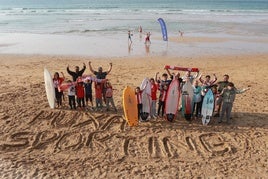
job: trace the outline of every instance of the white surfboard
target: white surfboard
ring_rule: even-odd
[[[176,115],[178,110],[179,100],[180,94],[179,87],[179,83],[177,79],[173,80],[169,86],[167,94],[165,110],[166,118],[168,121],[172,122]]]
[[[207,125],[210,121],[211,117],[213,113],[214,103],[214,97],[213,93],[211,89],[209,89],[205,96],[203,100],[201,113],[202,117],[202,121],[203,125]]]
[[[55,108],[55,90],[52,78],[50,73],[49,72],[45,67],[44,69],[44,75],[45,87],[47,99],[49,104],[50,108],[53,108],[51,109]]]
[[[142,82],[140,86],[140,89],[143,90],[142,95],[142,113],[141,118],[144,120],[146,120],[148,117],[150,113],[151,109],[151,101],[152,103],[151,94],[151,86],[150,82],[148,78],[145,78]]]

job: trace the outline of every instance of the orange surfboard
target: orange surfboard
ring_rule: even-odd
[[[123,90],[123,106],[125,118],[128,123],[129,126],[134,126],[138,125],[138,111],[136,99],[135,92],[133,89],[128,86]]]

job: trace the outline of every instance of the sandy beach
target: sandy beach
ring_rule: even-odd
[[[182,58],[165,56],[124,57],[118,58],[97,58],[70,56],[12,55],[0,55],[0,79],[1,83],[0,94],[0,162],[0,178],[7,178],[200,178],[266,178],[268,174],[268,136],[268,94],[266,88],[268,80],[267,74],[268,68],[268,54],[253,54],[249,55],[204,55],[196,57],[186,57]],[[188,122],[179,115],[177,119],[171,123],[160,118],[141,123],[136,127],[129,127],[124,119],[122,107],[122,92],[125,86],[137,87],[145,77],[154,77],[156,72],[163,73],[166,64],[200,68],[202,74],[216,74],[220,82],[225,74],[229,74],[231,80],[238,89],[250,86],[250,90],[237,96],[232,113],[232,120],[230,126],[225,123],[218,124],[215,117],[208,126],[203,126],[200,119]],[[89,74],[88,61],[92,61],[92,66],[96,69],[100,66],[107,70],[111,61],[114,67],[108,77],[115,89],[114,97],[118,112],[105,112],[81,111],[70,110],[66,99],[61,109],[50,109],[46,97],[44,85],[43,72],[44,66],[52,72],[64,72],[67,80],[72,78],[65,72],[68,64],[72,70],[78,64],[81,68],[84,62],[88,65],[85,74]]]

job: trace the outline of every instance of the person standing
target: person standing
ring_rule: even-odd
[[[97,79],[106,79],[106,76],[111,72],[112,68],[112,63],[110,63],[110,69],[109,67],[108,71],[103,72],[103,68],[102,67],[98,67],[98,71],[96,71],[92,68],[91,63],[91,61],[89,61],[89,68],[91,72],[95,75]],[[106,89],[104,83],[100,83],[101,85],[103,99],[106,104],[106,99],[105,95],[106,93]]]
[[[63,71],[62,73],[61,71],[62,77],[60,77],[58,72],[55,72],[53,80],[53,82],[55,90],[55,93],[58,109],[61,105],[62,107],[62,100],[63,92],[59,90],[60,85],[61,85],[65,78],[64,75]]]
[[[95,96],[96,106],[96,110],[98,111],[100,110],[101,112],[103,107],[102,92],[101,83],[99,83],[95,82]]]
[[[237,90],[232,82],[229,82],[227,85],[222,91],[220,95],[222,98],[222,108],[219,120],[218,119],[218,123],[221,123],[223,118],[226,112],[227,124],[230,124],[231,113],[234,101],[235,101],[236,94],[240,94],[250,89],[248,88],[246,88],[241,90]]]
[[[116,105],[115,107],[113,96],[113,90],[114,90],[110,82],[107,81],[106,84],[106,103],[107,111],[109,111],[110,107],[110,102],[113,108],[114,108],[115,112],[117,112]]]
[[[71,80],[68,80],[68,86],[69,84],[68,91],[68,96],[70,109],[76,109],[75,94],[76,96],[76,87],[74,83],[73,84]]]
[[[156,108],[157,96],[158,84],[156,83],[154,78],[152,78],[150,79],[151,87],[151,99],[152,97],[151,105],[151,109],[150,114],[151,118],[155,118],[157,117]]]
[[[80,109],[85,108],[85,99],[84,101],[85,96],[84,83],[81,78],[79,78],[77,79],[76,92],[78,106]]]
[[[143,31],[141,26],[140,25],[138,30],[139,32],[140,41],[142,37],[142,33]]]
[[[129,29],[128,32],[128,43],[129,41],[131,45],[132,43],[132,38],[131,38],[133,35]]]
[[[202,80],[202,75],[200,75],[199,79],[201,83],[201,89],[202,87],[201,94],[201,107],[202,109],[203,100],[205,96],[209,89],[211,89],[211,88],[215,83],[217,80],[217,78],[215,74],[213,74],[214,78],[212,81],[210,75],[206,75],[205,77],[205,81],[203,78]]]
[[[90,78],[86,78],[84,85],[85,91],[85,95],[86,105],[88,108],[88,102],[92,103],[91,104],[92,109],[93,108],[93,104],[92,89],[92,83],[93,83],[91,79]]]
[[[135,94],[137,103],[138,115],[138,119],[142,122],[146,121],[144,120],[142,120],[141,117],[143,105],[142,102],[142,89],[141,91],[140,87],[136,87],[135,90]]]
[[[229,75],[227,74],[226,73],[223,77],[223,81],[219,81],[217,84],[218,94],[221,94],[222,90],[227,87],[227,86],[229,83]],[[222,104],[222,99],[221,95],[217,95],[216,101],[215,99],[216,104],[214,112],[215,112],[214,117],[218,117],[220,116],[220,112]]]
[[[197,117],[201,116],[202,101],[201,94],[202,89],[200,85],[199,87],[198,80],[195,80],[194,82],[193,89],[194,93],[193,98],[193,114],[195,110],[195,118],[199,118]]]
[[[166,98],[167,96],[168,86],[166,84],[161,88],[163,89],[159,89],[160,91],[159,101],[158,110],[158,116],[163,118],[164,117],[165,109]],[[160,113],[161,111],[161,115]]]
[[[147,31],[145,39],[145,43],[146,45],[151,44],[150,38],[151,34],[152,33],[148,32]]]

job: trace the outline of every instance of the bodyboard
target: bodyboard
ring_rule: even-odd
[[[128,86],[123,90],[123,106],[125,118],[128,123],[129,126],[134,126],[138,125],[138,111],[136,98],[135,93],[135,91]]]

